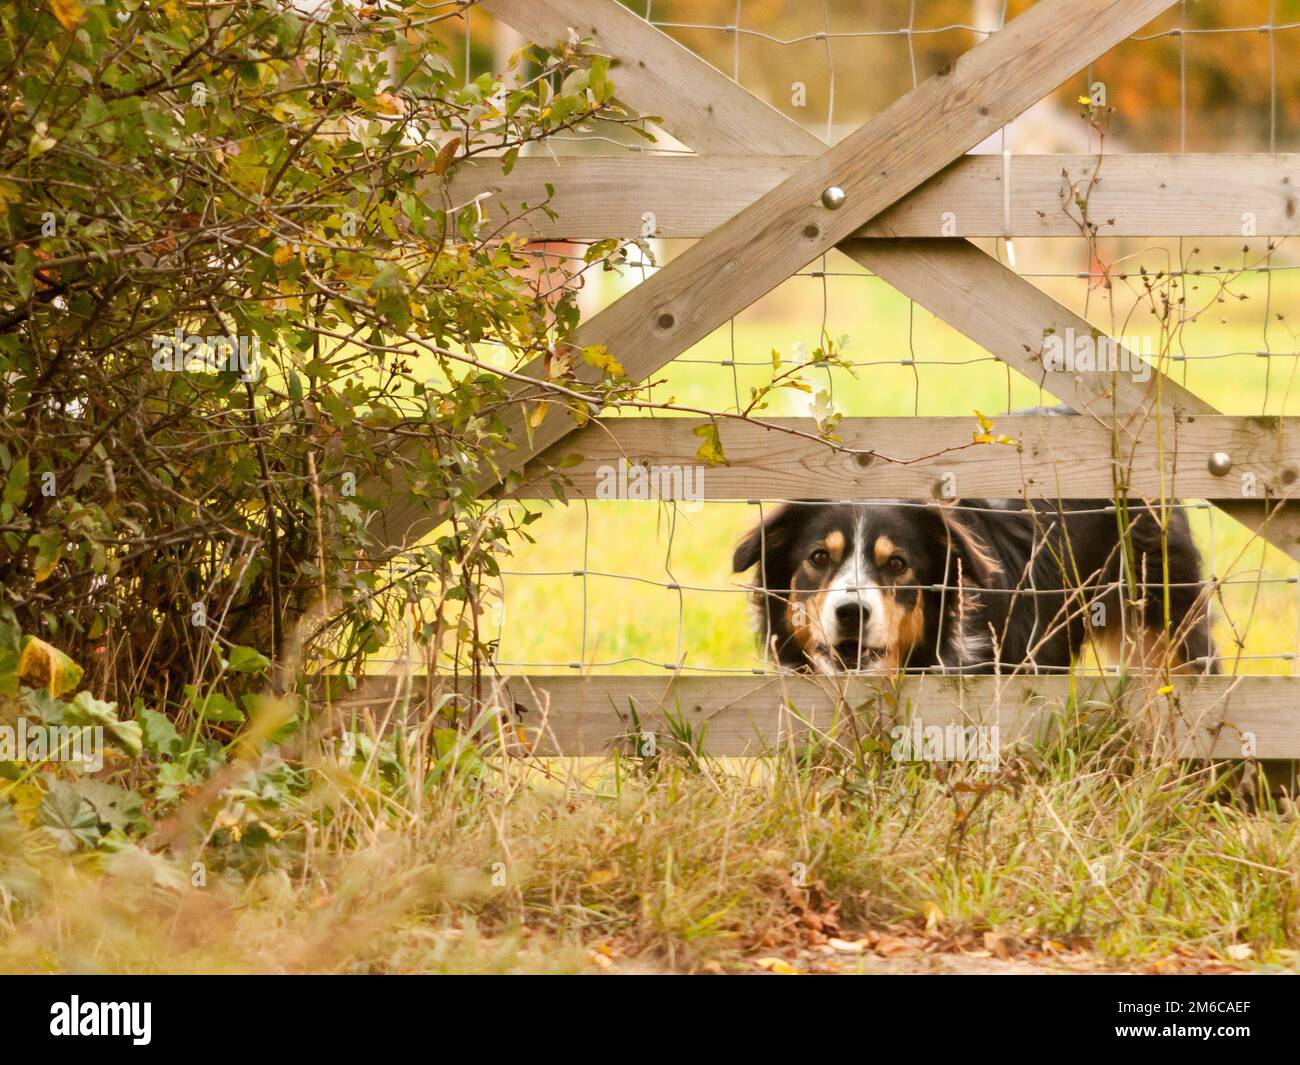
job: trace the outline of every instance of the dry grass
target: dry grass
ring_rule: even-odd
[[[1134,967],[1177,956],[1295,969],[1300,938],[1300,825],[1293,809],[1228,769],[1149,759],[1137,727],[1093,719],[1086,730],[1066,730],[1049,748],[1012,750],[993,775],[890,761],[887,752],[787,751],[760,762],[676,760],[525,763],[483,753],[482,772],[423,772],[415,760],[311,758],[277,812],[225,798],[199,812],[200,836],[153,853],[138,847],[68,859],[11,811],[0,815],[0,971],[151,972],[572,972],[599,968],[750,969],[758,958],[808,958],[835,936],[914,952],[976,950],[994,936],[997,955],[1036,958],[1071,952],[1093,964]],[[241,786],[253,792],[260,774],[284,767],[268,755]],[[206,864],[206,886],[191,885],[194,861]]]

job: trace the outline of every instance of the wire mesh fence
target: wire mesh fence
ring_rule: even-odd
[[[500,507],[546,511],[536,539],[486,585],[480,620],[492,653],[488,668],[503,672],[638,672],[762,674],[777,670],[769,633],[755,628],[750,605],[754,584],[729,573],[732,544],[775,506],[800,500],[764,498],[739,500],[572,500],[566,505],[501,501]],[[970,415],[976,429],[1004,412],[1058,401],[861,267],[833,253],[822,257],[674,361],[647,386],[668,418],[678,406],[745,412],[759,396],[764,416]],[[988,244],[999,260],[1110,334],[1132,339],[1154,369],[1236,414],[1295,414],[1293,383],[1300,350],[1288,313],[1300,290],[1300,277],[1284,241],[1243,231],[1242,240],[1107,237],[1104,223],[1082,226],[1078,240],[1017,237],[1007,207],[1006,235]],[[966,20],[928,18],[924,0],[897,5],[907,18],[884,27],[877,12],[855,15],[825,0],[804,14],[818,24],[806,32],[787,33],[769,6],[737,1],[727,18],[683,18],[677,4],[628,4],[654,27],[697,49],[741,85],[771,97],[771,74],[750,86],[746,59],[753,48],[801,55],[790,69],[789,113],[831,143],[845,126],[863,120],[862,89],[875,72],[836,56],[854,42],[896,42],[905,87],[918,85],[934,55],[918,46],[943,40],[957,53],[1002,28],[1008,4],[973,0]],[[1227,674],[1300,672],[1300,584],[1291,561],[1205,501],[1178,498],[1176,482],[1153,506],[1163,515],[1185,514],[1202,559],[1203,577],[1163,583],[1163,594],[1191,587],[1209,606],[1219,665]],[[1275,152],[1291,138],[1279,73],[1300,45],[1300,23],[1279,18],[1278,4],[1183,4],[1162,27],[1132,37],[1122,47],[1130,58],[1159,47],[1177,50],[1176,98],[1164,123],[1180,152],[1199,141],[1196,40],[1210,36],[1265,50],[1266,87],[1244,94],[1263,136],[1250,148]],[[1057,103],[1022,116],[977,149],[1010,157],[1047,141],[1097,153],[1103,176],[1105,154],[1144,150],[1132,126],[1112,136],[1101,62],[1075,80],[1074,108]],[[627,243],[624,274],[581,277],[585,312],[609,304],[678,253],[680,241],[653,236]],[[594,127],[560,139],[562,150],[589,153],[681,154],[690,151],[664,135],[647,144]],[[1091,579],[1065,610],[1078,612],[1111,592],[1126,601],[1145,592],[1131,571],[1109,580]],[[470,9],[465,15],[466,78],[481,74],[493,25]],[[572,284],[554,265],[581,254],[582,241],[534,245],[539,278]],[[1076,668],[1115,672],[1132,667],[1099,654],[1070,668],[1027,661],[1006,668],[1039,672]],[[825,109],[820,119],[798,101],[815,75]],[[942,501],[949,512],[976,514],[986,502],[956,497]],[[1048,594],[1019,582],[1007,595]],[[941,583],[926,587],[961,595],[962,585]],[[1109,463],[1113,456],[1083,456],[1068,461]],[[934,503],[910,499],[893,505],[926,509]],[[819,49],[817,69],[808,68],[808,45]],[[1098,510],[1114,513],[1114,502],[1099,501]],[[554,297],[543,279],[538,298]]]

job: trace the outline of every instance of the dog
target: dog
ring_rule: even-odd
[[[1036,501],[965,499],[952,503],[905,501],[862,503],[795,502],[778,506],[734,548],[733,569],[738,573],[758,566],[753,595],[760,626],[760,638],[783,668],[802,671],[888,674],[911,669],[972,673],[1065,671],[1091,640],[1114,654],[1131,628],[1144,665],[1156,667],[1168,661],[1180,672],[1219,672],[1200,573],[1201,562],[1183,510],[1175,504],[1166,511],[1163,533],[1159,510],[1135,500],[1117,507],[1111,500]]]

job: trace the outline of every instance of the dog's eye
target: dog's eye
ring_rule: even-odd
[[[902,556],[894,555],[889,558],[886,564],[886,568],[887,572],[897,575],[903,573],[907,568],[907,562]]]
[[[824,548],[819,548],[814,551],[810,557],[810,561],[817,567],[823,567],[829,564],[831,557],[829,551]]]

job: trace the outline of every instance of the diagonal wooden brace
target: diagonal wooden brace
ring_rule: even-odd
[[[621,97],[634,108],[661,115],[668,130],[698,151],[719,154],[813,154],[824,147],[820,139],[762,101],[613,0],[485,0],[488,9],[538,41],[560,38],[571,27],[594,39],[597,48],[619,61],[617,80]],[[1154,407],[1175,418],[1179,410],[1214,414],[1216,408],[1165,376],[1157,389],[1126,389],[1110,398],[1110,376],[1095,375],[1093,380],[1044,373],[1041,363],[1024,359],[1039,348],[1047,327],[1090,329],[1086,322],[965,240],[905,241],[873,239],[847,241],[839,248],[941,318],[1076,407],[1101,411],[1112,397],[1116,411]],[[1245,500],[1215,504],[1293,558],[1300,561],[1300,504]],[[1029,320],[1011,317],[1017,308],[1036,308]],[[917,261],[896,252],[905,248]]]
[[[844,139],[820,155],[576,331],[574,344],[604,346],[635,381],[645,378],[943,168],[1168,7],[1173,0],[1041,0],[1036,5]],[[664,47],[667,38],[610,0],[493,0],[487,6],[536,39],[556,38],[571,27],[623,35],[612,42],[631,77],[622,76],[620,93],[638,108],[660,112],[667,123],[683,125],[715,94],[748,109],[746,127],[759,144],[765,137],[763,108],[739,101],[750,96],[715,72],[680,46]],[[525,402],[507,429],[520,463],[575,429],[573,422],[552,416],[530,430]],[[442,511],[395,504],[384,513],[379,535],[390,545],[408,544],[441,521]],[[822,192],[833,186],[843,191],[843,207],[827,209]],[[537,16],[564,18],[564,31],[545,34]],[[657,63],[674,76],[671,92],[664,98]],[[595,381],[598,372],[584,366],[579,379]],[[732,142],[738,135],[729,128],[714,124]],[[690,70],[703,95],[683,79]],[[654,100],[638,99],[653,87],[658,90]],[[657,37],[657,49],[635,47]],[[792,151],[794,144],[776,144],[773,150]],[[689,109],[681,100],[692,92]]]

